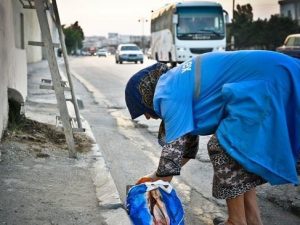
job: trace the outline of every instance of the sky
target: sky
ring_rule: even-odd
[[[167,3],[174,2],[179,2],[175,0],[57,0],[57,3],[60,15],[61,23],[68,25],[77,21],[78,21],[84,32],[85,36],[106,36],[110,32],[128,35],[150,35],[150,26],[151,10],[156,10]],[[235,5],[239,4],[242,5],[250,3],[253,9],[254,19],[261,18],[269,18],[271,14],[279,14],[279,7],[278,0],[235,0]],[[230,20],[232,16],[232,12],[233,0],[218,0],[217,2],[221,3],[223,7],[229,14]]]

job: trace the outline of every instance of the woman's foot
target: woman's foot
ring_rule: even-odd
[[[213,219],[213,224],[216,225],[225,225],[225,219],[221,217],[217,217]]]

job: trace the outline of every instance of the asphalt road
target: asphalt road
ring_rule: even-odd
[[[156,170],[160,154],[160,148],[157,143],[156,137],[159,121],[148,121],[143,118],[141,118],[136,121],[131,121],[125,105],[124,96],[124,91],[126,83],[132,75],[143,68],[156,62],[152,60],[145,60],[143,64],[126,63],[120,64],[116,64],[113,56],[99,58],[95,56],[89,57],[80,57],[71,59],[71,66],[75,79],[76,94],[84,101],[85,108],[81,112],[85,119],[89,122],[111,172],[122,200],[125,201],[126,193],[126,185],[132,184],[140,177]],[[186,212],[186,224],[191,225],[211,224],[212,218],[219,216],[226,216],[226,209],[224,201],[216,200],[211,196],[212,168],[208,159],[206,145],[209,137],[200,137],[200,147],[197,159],[190,162],[183,169],[180,176],[175,178],[172,182],[182,201]],[[300,224],[300,218],[269,201],[265,198],[272,189],[267,186],[259,189],[259,202],[263,218],[264,224],[281,225],[296,225]]]

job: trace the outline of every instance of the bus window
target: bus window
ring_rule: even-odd
[[[178,9],[179,22],[177,26],[177,36],[180,40],[181,36],[185,40],[189,39],[189,38],[194,40],[195,38],[200,40],[203,39],[222,39],[224,38],[223,13],[221,9],[217,8],[204,8],[206,7],[185,8],[183,7]]]

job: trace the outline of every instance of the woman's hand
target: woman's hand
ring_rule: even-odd
[[[172,178],[173,178],[173,176],[161,177],[156,176],[156,172],[153,172],[153,173],[146,175],[140,178],[136,183],[137,184],[139,184],[147,182],[153,182],[159,180],[168,181],[166,182],[171,182]]]

